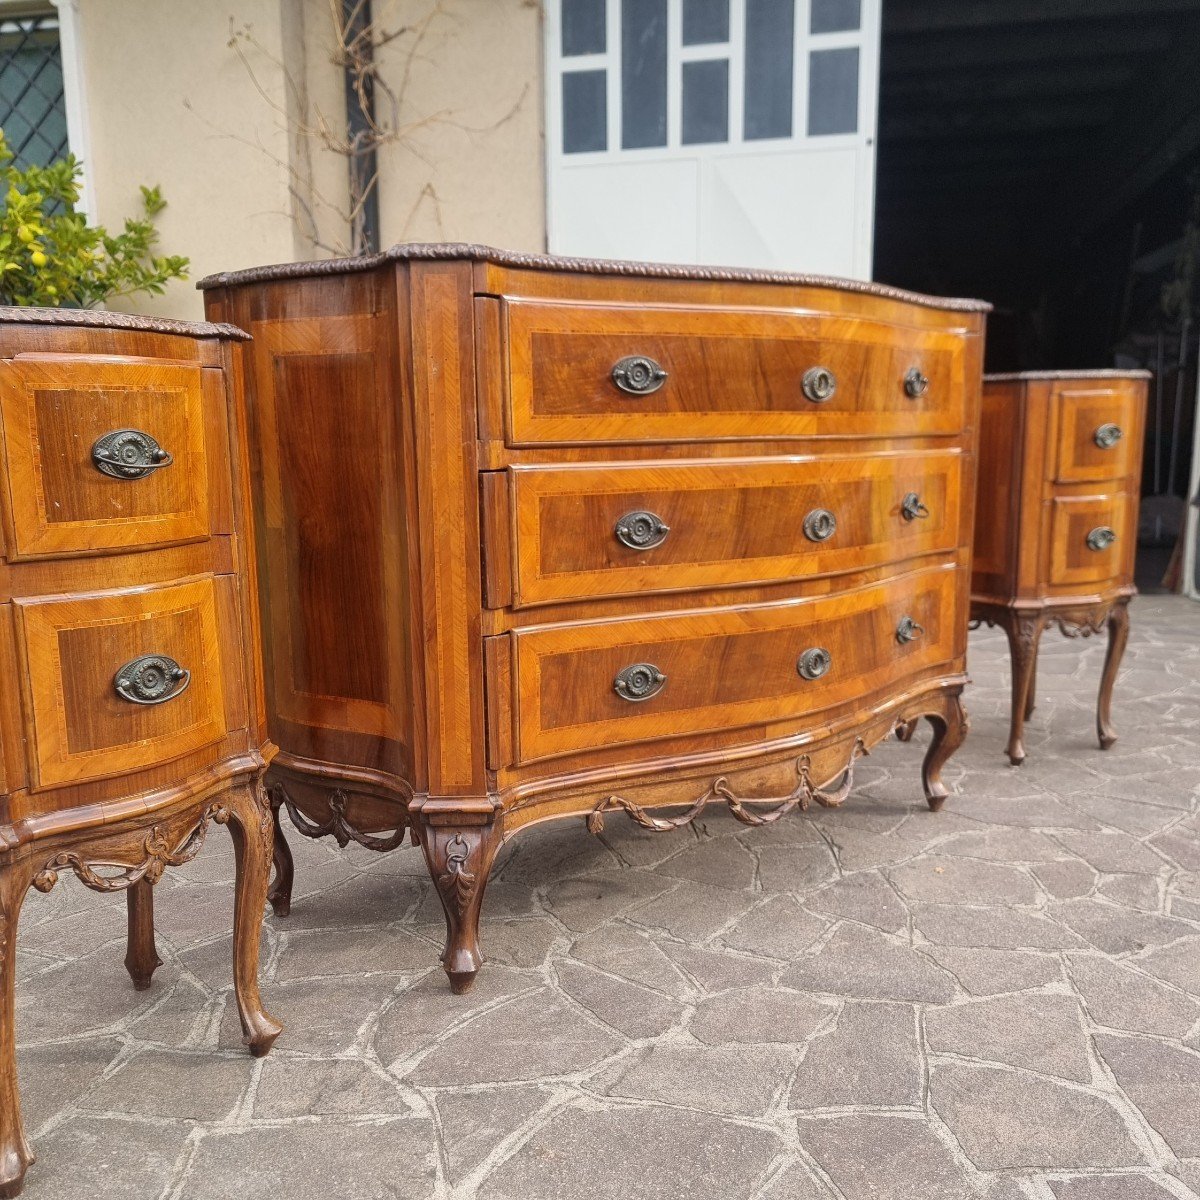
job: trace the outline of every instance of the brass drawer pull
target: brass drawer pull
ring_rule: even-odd
[[[1111,449],[1121,440],[1124,435],[1120,426],[1114,423],[1106,423],[1099,426],[1094,432],[1093,439],[1097,447],[1104,449]]]
[[[641,551],[651,549],[664,542],[671,529],[655,514],[649,511],[638,510],[626,514],[619,519],[615,527],[615,535],[620,542],[631,549]]]
[[[175,698],[182,694],[190,684],[190,672],[182,667],[173,659],[164,655],[145,655],[130,661],[119,669],[113,680],[115,690],[123,698],[133,703],[147,705],[159,704]]]
[[[808,400],[815,403],[821,403],[827,401],[834,395],[837,386],[836,377],[833,372],[826,368],[818,366],[810,368],[804,373],[801,384],[803,393]]]
[[[1106,550],[1117,541],[1117,534],[1111,527],[1102,526],[1092,529],[1088,534],[1086,540],[1087,547],[1091,550],[1098,552]]]
[[[668,377],[668,372],[653,359],[646,356],[635,356],[622,357],[612,368],[611,377],[618,388],[630,394],[645,395],[657,391]]]
[[[803,532],[808,539],[815,542],[827,541],[836,532],[837,524],[836,516],[830,511],[825,509],[816,509],[807,514],[803,523]]]
[[[910,616],[905,615],[898,624],[896,631],[896,640],[903,645],[913,641],[924,633],[924,627],[918,623]]]
[[[918,494],[913,491],[905,495],[901,504],[901,514],[906,521],[912,521],[918,519],[927,519],[930,515],[929,509],[922,503]]]
[[[614,681],[614,689],[621,698],[631,702],[639,702],[649,699],[660,692],[666,681],[666,677],[653,663],[635,663],[620,671]]]
[[[826,674],[832,665],[832,656],[828,649],[821,647],[814,647],[804,651],[799,657],[797,663],[797,673],[806,680],[813,681]]]
[[[922,397],[928,391],[929,379],[919,368],[914,367],[907,372],[904,381],[904,391],[909,398],[916,399]]]
[[[107,433],[98,439],[92,447],[92,460],[98,470],[113,478],[130,480],[143,478],[154,471],[171,465],[174,460],[171,454],[160,446],[152,436],[141,431],[132,429],[122,429]]]

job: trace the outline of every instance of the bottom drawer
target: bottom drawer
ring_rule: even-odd
[[[958,569],[943,566],[834,596],[709,611],[537,628],[515,633],[514,696],[517,762],[524,763],[593,748],[792,721],[817,723],[816,714],[890,688],[923,670],[952,660],[966,616],[958,611]]]
[[[1118,495],[1056,498],[1051,501],[1049,582],[1053,586],[1077,587],[1104,583],[1131,571],[1135,532],[1133,527],[1134,499],[1126,493]]]
[[[223,739],[227,730],[216,585],[212,576],[174,585],[62,598],[15,601],[25,680],[31,780],[35,790],[136,771],[182,756]],[[236,646],[236,631],[226,633],[227,648]]]

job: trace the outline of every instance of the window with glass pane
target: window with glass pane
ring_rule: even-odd
[[[561,0],[562,32],[562,53],[564,57],[606,52],[606,0]]]
[[[683,0],[682,41],[684,45],[695,45],[728,42],[730,26],[729,0]]]
[[[44,166],[67,155],[68,147],[65,103],[57,15],[0,19],[0,123],[19,166],[35,165]]]
[[[744,137],[748,140],[791,137],[792,133],[794,22],[795,0],[746,0],[744,112]]]
[[[859,30],[861,23],[861,0],[811,0],[811,9],[810,32],[816,34]]]
[[[601,70],[567,72],[562,75],[563,150],[566,154],[607,150],[607,105],[606,72]]]
[[[728,111],[729,65],[727,59],[687,62],[682,65],[682,140],[684,144],[728,142]]]
[[[622,148],[665,147],[667,140],[667,0],[622,0],[621,24],[622,58],[621,86],[622,108]]]
[[[858,130],[859,51],[856,47],[813,51],[810,57],[808,132],[810,136],[852,134]]]

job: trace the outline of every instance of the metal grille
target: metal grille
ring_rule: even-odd
[[[19,166],[48,164],[64,156],[68,150],[68,144],[58,18],[53,14],[0,19],[0,125]]]

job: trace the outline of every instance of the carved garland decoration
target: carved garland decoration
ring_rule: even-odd
[[[348,796],[340,787],[332,792],[328,800],[331,816],[324,822],[313,821],[297,808],[282,784],[276,782],[272,787],[272,803],[286,808],[293,824],[299,833],[306,837],[316,839],[326,836],[333,836],[340,847],[345,848],[351,840],[369,850],[385,852],[396,848],[402,844],[406,831],[404,824],[388,837],[363,833],[350,824],[345,815]]]
[[[1098,616],[1090,615],[1077,618],[1068,616],[1054,617],[1055,622],[1063,635],[1072,639],[1081,637],[1085,638],[1102,633],[1107,628],[1108,614],[1106,610]]]
[[[456,916],[461,919],[468,909],[475,890],[476,875],[465,868],[470,854],[470,846],[461,835],[455,834],[448,843],[446,849],[446,869],[438,878],[439,891],[446,906],[454,908]]]
[[[741,823],[752,826],[772,824],[797,808],[804,812],[813,801],[825,808],[838,808],[846,799],[852,787],[854,762],[869,752],[861,737],[854,742],[848,763],[836,788],[825,790],[815,787],[810,778],[811,760],[807,754],[796,761],[798,784],[787,796],[761,799],[737,797],[724,777],[717,778],[683,815],[673,818],[652,817],[642,807],[627,799],[614,795],[603,800],[587,815],[587,828],[593,835],[603,831],[605,813],[620,809],[639,825],[651,831],[667,831],[683,827],[696,820],[712,802],[724,802],[734,817]],[[747,809],[747,805],[770,805],[768,811],[760,814]]]

